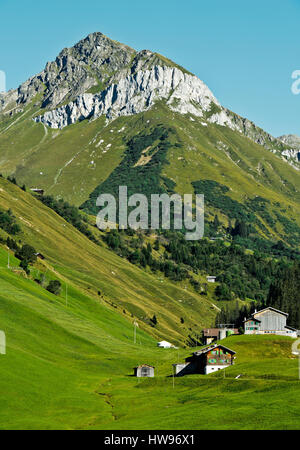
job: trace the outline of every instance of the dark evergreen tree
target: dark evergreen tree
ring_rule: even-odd
[[[61,291],[61,284],[59,280],[51,280],[47,287],[47,290],[55,295],[59,295]]]

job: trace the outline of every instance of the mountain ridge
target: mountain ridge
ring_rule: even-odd
[[[61,128],[85,119],[94,119],[104,114],[110,119],[123,115],[135,114],[151,108],[157,100],[164,99],[173,110],[183,114],[189,113],[201,118],[205,117],[205,113],[209,113],[208,122],[228,127],[244,134],[255,142],[285,158],[290,163],[298,168],[298,157],[288,143],[274,137],[257,126],[253,122],[234,113],[220,104],[209,89],[200,79],[172,61],[156,53],[146,50],[138,52],[127,45],[116,42],[99,32],[90,34],[72,47],[63,49],[53,62],[48,62],[42,72],[32,77],[16,89],[0,95],[0,113],[5,115],[21,112],[36,96],[40,96],[36,104],[40,106],[41,114],[36,114],[33,119],[53,128]]]
[[[300,166],[296,152],[291,145],[273,137],[247,119],[236,114],[221,105],[206,85],[197,77],[161,55],[145,49],[139,52],[109,39],[100,33],[93,33],[70,49],[64,49],[53,63],[48,63],[43,75],[13,93],[7,93],[4,107],[0,116],[0,170],[4,176],[12,176],[30,188],[40,188],[57,199],[61,198],[77,206],[89,204],[88,212],[95,214],[95,196],[104,188],[109,190],[119,181],[142,193],[155,188],[158,193],[172,186],[172,191],[182,194],[194,191],[194,185],[203,186],[207,196],[206,210],[208,222],[217,214],[225,227],[238,218],[251,218],[256,233],[275,242],[282,240],[296,247],[299,233],[299,172]],[[158,151],[158,142],[154,140],[149,148],[146,143],[159,127],[173,130],[168,136],[168,144],[164,151]],[[138,136],[145,141],[136,151],[133,166],[126,157],[129,143]],[[15,102],[15,113],[9,109],[9,101],[15,94],[18,98]],[[215,191],[208,189],[212,182],[218,185]],[[218,199],[213,192],[224,193]],[[49,84],[43,85],[42,79]]]

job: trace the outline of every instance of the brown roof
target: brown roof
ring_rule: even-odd
[[[193,353],[193,355],[198,356],[199,356],[217,348],[221,348],[227,351],[232,354],[235,354],[236,352],[220,344],[216,344],[209,346],[202,349]]]
[[[204,329],[203,332],[204,337],[218,337],[219,333],[220,330],[225,329],[223,328],[207,328],[209,329]],[[235,333],[233,334],[238,334],[239,330],[236,328],[225,328],[227,330],[231,330]]]
[[[209,329],[205,329],[204,328],[203,333],[205,337],[212,336],[218,336],[219,332],[219,329],[217,328],[207,328]]]
[[[254,317],[250,317],[250,318],[244,320],[243,322],[245,323],[249,321],[252,321],[260,323],[262,322]]]
[[[141,365],[134,367],[134,369],[138,368],[147,367],[152,368],[156,368],[153,366],[145,364],[141,364]]]

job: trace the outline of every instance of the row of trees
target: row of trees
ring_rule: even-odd
[[[0,209],[0,228],[4,230],[6,232],[11,235],[15,235],[19,233],[21,230],[20,226],[17,224],[16,219],[11,210],[11,209],[6,210],[8,211],[1,211]]]
[[[267,298],[265,302],[253,302],[248,306],[240,308],[238,302],[236,303],[235,307],[229,307],[223,308],[216,318],[216,325],[223,323],[232,323],[238,327],[242,327],[244,318],[249,316],[253,313],[255,309],[260,309],[264,307],[270,306],[288,313],[289,315],[288,321],[289,325],[297,329],[300,329],[300,264],[297,262],[285,268],[271,284]]]
[[[47,195],[49,196],[43,196],[39,195],[37,198],[48,207],[55,211],[59,215],[65,219],[65,220],[71,224],[83,234],[90,240],[96,243],[100,243],[99,242],[91,231],[88,227],[86,217],[81,213],[77,207],[73,206],[61,199],[57,201],[54,197]]]
[[[300,329],[300,264],[297,262],[284,270],[280,277],[272,282],[266,304],[272,306],[289,314],[289,324],[295,328]]]
[[[15,257],[21,261],[19,265],[29,276],[30,272],[29,266],[33,264],[37,261],[37,253],[34,247],[27,244],[20,246],[17,243],[14,239],[8,237],[6,243],[8,247],[15,252]],[[49,283],[44,286],[45,282],[43,273],[41,277],[42,278],[34,280],[39,284],[46,288],[50,292],[56,295],[60,295],[61,289],[61,282],[58,280],[53,280],[49,281]]]
[[[144,268],[148,266],[154,271],[159,270],[172,279],[177,280],[189,279],[196,290],[204,293],[203,287],[191,276],[191,272],[216,275],[218,284],[215,293],[217,299],[230,301],[237,297],[241,299],[252,298],[261,302],[266,301],[272,282],[279,277],[291,262],[285,256],[274,258],[258,251],[249,252],[245,246],[234,242],[226,246],[222,240],[212,242],[207,240],[195,241],[187,241],[182,234],[169,231],[161,232],[159,236],[155,241],[153,247],[144,241],[143,234],[132,230],[120,231],[114,230],[104,235],[104,239],[111,249],[121,256],[127,258],[131,263],[139,265]],[[160,252],[160,256],[153,256],[153,249]],[[278,243],[276,247],[281,251],[283,247]]]

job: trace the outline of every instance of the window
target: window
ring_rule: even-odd
[[[142,367],[141,370],[141,375],[142,377],[146,377],[149,376],[150,372],[150,369],[146,367]]]

